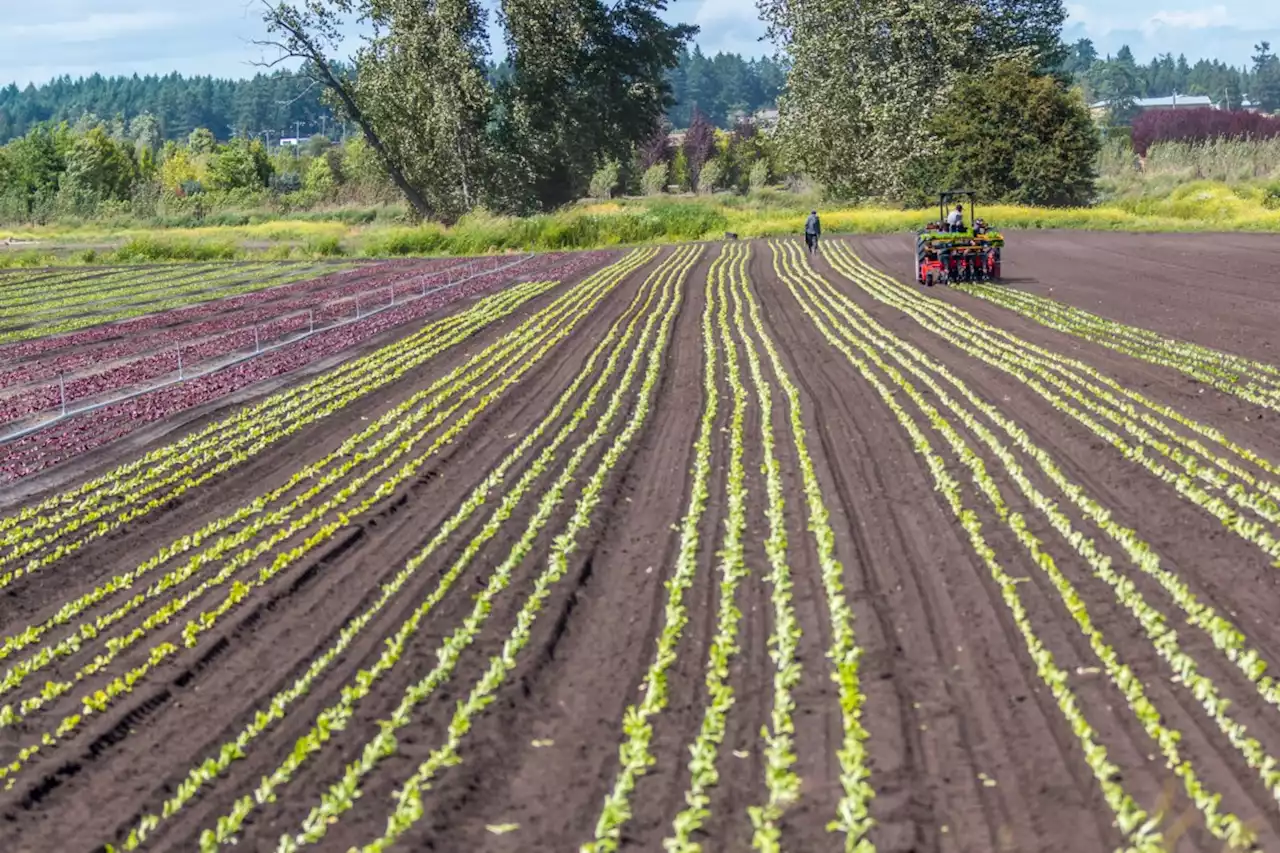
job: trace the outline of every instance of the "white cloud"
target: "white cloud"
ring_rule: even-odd
[[[1215,27],[1240,26],[1233,19],[1224,5],[1216,5],[1207,8],[1194,10],[1161,10],[1150,16],[1143,24],[1143,30],[1154,33],[1163,28],[1199,30]]]
[[[696,39],[704,52],[713,53],[722,51],[742,54],[748,56],[759,56],[771,53],[773,49],[771,44],[761,40],[765,33],[765,29],[751,0],[674,0],[665,19],[697,25],[701,29]]]
[[[1218,59],[1238,67],[1249,64],[1254,45],[1263,40],[1280,43],[1280,4],[1250,0],[1224,0],[1203,4],[1173,0],[1126,0],[1119,2],[1104,0],[1076,0],[1066,6],[1068,17],[1064,37],[1068,41],[1084,38],[1092,39],[1101,54],[1113,54],[1123,45],[1128,45],[1140,62],[1162,53],[1185,54],[1192,63],[1201,58]]]
[[[186,23],[190,19],[190,15],[164,10],[111,13],[94,13],[68,20],[47,21],[30,24],[12,24],[5,26],[4,40],[20,40],[37,39],[43,42],[62,43],[80,43],[106,40],[162,30]]]

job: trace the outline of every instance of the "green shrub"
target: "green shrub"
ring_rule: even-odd
[[[664,193],[669,181],[670,167],[665,163],[658,163],[646,170],[641,180],[641,188],[644,195],[649,197],[658,196]]]
[[[927,193],[944,186],[974,188],[987,203],[998,201],[1014,204],[1066,207],[1089,204],[1094,197],[1095,164],[1102,142],[1082,98],[1054,77],[1038,75],[1026,62],[1010,60],[998,63],[988,71],[961,79],[929,126],[938,143],[938,152],[917,178],[917,188]]]
[[[598,199],[608,199],[612,197],[613,192],[618,185],[620,177],[620,167],[617,161],[610,160],[598,169],[590,180],[589,190],[591,197]]]
[[[114,260],[122,262],[200,261],[227,260],[236,258],[237,252],[235,244],[227,241],[198,241],[184,238],[172,239],[162,239],[150,236],[132,238],[114,252]]]
[[[1272,182],[1266,186],[1263,192],[1262,205],[1268,209],[1280,209],[1280,182]]]
[[[331,236],[309,240],[307,244],[307,249],[309,253],[315,256],[326,257],[339,257],[344,256],[346,252],[338,238]]]

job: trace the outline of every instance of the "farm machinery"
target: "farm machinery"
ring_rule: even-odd
[[[999,281],[1001,276],[1001,253],[1004,243],[1003,237],[975,215],[976,192],[966,190],[952,190],[940,193],[939,219],[917,233],[914,277],[919,284],[929,286],[954,282]],[[963,211],[963,201],[968,201],[968,223],[966,227]],[[956,214],[950,213],[953,203],[958,202]]]

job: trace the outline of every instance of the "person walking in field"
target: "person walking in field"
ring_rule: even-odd
[[[820,219],[815,209],[809,216],[805,225],[805,241],[810,254],[816,251],[821,231]]]

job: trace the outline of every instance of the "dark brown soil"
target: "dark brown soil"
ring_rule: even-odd
[[[901,425],[863,373],[826,339],[774,268],[769,244],[752,244],[749,277],[767,333],[800,391],[802,425],[830,519],[858,643],[875,848],[883,853],[1107,851],[1125,845],[1075,737],[1034,666],[1008,606]],[[552,586],[515,666],[459,744],[460,764],[442,769],[423,796],[423,812],[396,850],[573,851],[590,838],[617,774],[624,716],[636,704],[664,624],[703,400],[703,289],[720,246],[709,244],[686,279],[645,426],[618,459],[559,582]],[[89,852],[124,840],[140,816],[158,812],[180,783],[306,670],[574,382],[595,348],[674,250],[669,249],[621,284],[458,437],[322,547],[284,572],[69,737],[37,754],[0,796],[3,850]],[[793,689],[794,749],[802,793],[780,822],[786,851],[842,851],[844,840],[826,830],[841,799],[842,712],[828,654],[833,629],[785,396],[766,358],[774,411],[765,420],[754,397],[743,344],[733,333],[749,401],[745,424],[746,570],[734,600],[743,617],[727,680],[734,693],[700,841],[708,852],[751,850],[751,809],[768,798],[762,728],[772,723],[774,622],[761,436],[771,430],[781,465],[802,679]],[[1021,426],[1068,477],[1140,534],[1195,594],[1233,620],[1267,661],[1280,661],[1280,631],[1274,619],[1280,577],[1261,553],[1013,377],[967,354],[899,309],[888,307],[818,256],[813,269],[890,333],[948,370]],[[1248,239],[1035,233],[1011,237],[1010,283],[1135,324],[1265,360],[1268,349],[1250,338],[1280,322],[1280,300],[1249,275],[1280,251]],[[558,288],[505,322],[157,512],[0,592],[0,630],[5,638],[278,484],[565,292]],[[1222,850],[1061,603],[1058,593],[968,479],[968,470],[901,390],[894,397],[920,425],[973,508],[1001,565],[1016,578],[1027,615],[1139,805],[1164,812],[1176,852]],[[1140,680],[1203,784],[1257,831],[1259,849],[1280,849],[1280,811],[1270,793],[1085,561],[1045,521],[973,429],[949,418],[1078,592],[1095,624]],[[277,797],[252,809],[235,849],[270,850],[293,832],[395,710],[406,690],[436,666],[441,643],[466,622],[479,592],[534,518],[534,508],[605,406],[607,392],[405,646],[404,655]],[[635,783],[620,849],[661,850],[690,783],[689,752],[707,709],[706,669],[720,602],[732,393],[722,347],[710,490],[686,622],[667,676],[668,706],[651,718],[653,764]],[[637,403],[638,375],[604,442],[588,448],[577,473],[449,676],[420,706],[317,849],[345,851],[380,836],[401,785],[445,741],[452,716],[502,648],[586,482]],[[143,850],[185,851],[287,757],[321,711],[335,703],[484,527],[505,486],[453,535],[286,715],[149,838]],[[1280,425],[1184,376],[1054,332],[958,292],[929,293],[1038,345],[1078,358],[1121,383],[1225,433],[1271,460],[1280,459]],[[1122,551],[1083,518],[1021,450],[1022,468],[1178,628],[1178,641],[1268,754],[1280,754],[1280,716],[1152,580],[1129,566]],[[180,642],[186,620],[221,601],[220,590],[160,627],[73,691],[0,732],[0,762],[78,709],[80,697],[143,662],[157,641]],[[194,425],[189,419],[138,436],[32,482],[17,505],[142,453]],[[140,627],[154,607],[216,571],[219,562],[0,697],[0,705],[36,695],[46,679],[75,677],[111,637]],[[909,241],[879,236],[851,242],[863,257],[893,275],[909,264]],[[506,479],[518,479],[583,398],[589,381]],[[1094,259],[1088,277],[1070,273],[1077,249]],[[0,676],[40,647],[0,659]],[[631,341],[614,382],[628,363],[648,356]],[[124,601],[124,593],[87,612],[90,620]],[[236,575],[248,581],[271,559],[264,556]],[[907,371],[896,343],[879,355]],[[477,395],[497,386],[493,374],[477,383]],[[932,406],[945,402],[916,382]]]

